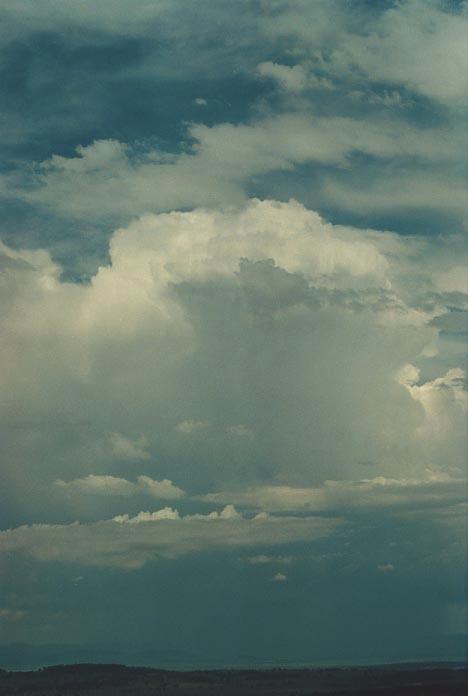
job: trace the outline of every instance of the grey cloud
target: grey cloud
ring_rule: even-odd
[[[133,440],[124,436],[120,433],[109,433],[108,438],[112,453],[117,457],[130,460],[147,460],[150,456],[147,450],[147,439],[143,436],[141,436],[135,440]]]
[[[26,617],[28,612],[24,610],[20,609],[16,609],[5,607],[0,607],[0,622],[15,622],[22,621]]]
[[[51,525],[37,524],[0,532],[0,553],[20,553],[40,561],[56,561],[75,564],[114,567],[131,570],[139,568],[149,561],[171,558],[198,551],[214,550],[224,548],[247,548],[261,545],[278,546],[300,541],[313,541],[330,535],[340,521],[331,519],[260,516],[252,519],[246,519],[229,511],[225,514],[180,517],[177,512],[167,508],[156,513],[141,513],[137,520],[122,516],[116,519],[87,524]]]
[[[147,476],[143,475],[138,476],[136,483],[111,475],[103,475],[89,474],[87,477],[66,481],[59,479],[54,482],[54,485],[68,494],[92,494],[110,496],[129,496],[144,493],[151,495],[152,497],[170,500],[182,498],[185,494],[183,490],[174,485],[171,480],[166,479],[159,481]]]
[[[346,79],[359,84],[364,76],[371,81],[403,85],[412,90],[444,102],[461,101],[465,95],[466,85],[463,67],[466,8],[462,5],[449,7],[440,0],[407,0],[399,4],[373,8],[362,2],[351,9],[339,2],[307,2],[303,0],[293,3],[237,3],[235,7],[223,0],[202,3],[202,9],[197,12],[183,1],[150,3],[139,0],[133,4],[131,13],[125,0],[91,11],[84,3],[63,2],[58,10],[54,2],[42,0],[34,3],[19,1],[3,9],[3,42],[13,41],[22,35],[53,31],[77,44],[124,36],[145,39],[156,37],[177,43],[187,58],[186,70],[199,71],[202,66],[212,74],[221,63],[212,58],[222,55],[225,63],[233,60],[232,44],[237,45],[236,58],[245,70],[251,60],[254,66],[261,62],[274,66],[273,61],[266,61],[258,46],[268,55],[274,47],[311,63],[314,69],[325,77]],[[222,48],[213,35],[229,31],[234,34],[235,40]],[[174,73],[180,65],[166,59],[161,69]],[[206,50],[207,38],[211,38],[211,50]]]
[[[381,118],[356,119],[336,117],[315,117],[310,114],[290,113],[236,125],[220,124],[209,128],[201,124],[190,125],[189,132],[194,144],[191,152],[171,154],[156,150],[136,151],[129,145],[111,140],[99,140],[85,147],[79,146],[74,157],[54,156],[38,165],[33,182],[21,192],[15,178],[10,185],[28,202],[44,206],[53,206],[54,211],[75,217],[99,219],[129,217],[146,212],[209,205],[235,204],[245,199],[248,182],[253,177],[280,170],[291,170],[309,161],[346,168],[352,154],[358,152],[378,158],[405,157],[426,162],[437,161],[440,168],[445,160],[453,163],[459,156],[460,146],[458,133],[435,129],[422,131],[405,123]],[[360,191],[344,188],[334,179],[324,183],[324,196],[337,198],[339,204],[351,210],[366,203],[374,208],[425,206],[460,211],[462,207],[461,191],[462,183],[458,180],[448,187],[444,179],[424,169],[424,176],[418,171],[412,178],[411,190],[399,182],[400,172],[394,182],[376,181],[372,188],[372,197]]]
[[[444,103],[461,105],[465,97],[467,82],[463,66],[466,55],[465,41],[467,17],[465,4],[449,7],[439,0],[409,0],[396,4],[383,5],[381,9],[357,12],[354,5],[352,10],[338,2],[322,2],[310,4],[305,0],[293,4],[278,5],[265,20],[264,27],[271,37],[284,37],[295,46],[296,52],[310,60],[329,77],[341,77],[359,83],[364,76],[370,82],[383,82],[391,85],[400,84],[415,92]]]
[[[364,510],[382,512],[386,510],[393,512],[404,509],[416,510],[434,507],[456,506],[465,502],[465,494],[463,489],[464,479],[455,479],[428,474],[425,479],[387,479],[383,477],[353,481],[325,481],[321,487],[309,488],[299,488],[272,485],[252,488],[245,490],[219,492],[204,495],[201,499],[211,503],[224,504],[229,503],[256,509],[262,509],[273,512],[290,511],[304,511],[316,513],[351,514]]]
[[[283,564],[290,565],[294,560],[292,556],[274,556],[262,554],[259,555],[246,557],[241,560],[251,565],[261,565],[259,566],[274,564]]]
[[[468,311],[466,310],[452,309],[452,310],[435,318],[432,322],[432,324],[442,331],[457,334],[466,334],[468,331]]]

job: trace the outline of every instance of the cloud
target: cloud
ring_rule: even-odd
[[[39,3],[31,3],[27,0],[20,0],[16,5],[5,10],[4,16],[11,21],[22,19],[30,29],[37,31],[46,29],[48,25],[52,20],[52,26],[64,29],[68,26],[86,26],[95,30],[99,28],[106,29],[110,33],[120,33],[124,34],[145,31],[145,22],[152,19],[156,20],[168,9],[169,5],[165,0],[155,5],[144,0],[136,0],[134,11],[130,16],[128,12],[128,3],[124,0],[118,0],[114,2],[112,8],[107,6],[95,13],[85,3],[77,4],[70,0],[66,0],[57,8],[53,0],[43,0]]]
[[[302,110],[259,117],[245,123],[220,123],[209,127],[201,123],[188,125],[187,140],[193,144],[177,154],[108,139],[77,147],[73,156],[55,155],[37,164],[32,179],[29,166],[22,179],[20,173],[6,175],[5,184],[11,196],[19,196],[30,205],[52,208],[55,214],[64,214],[80,221],[127,221],[137,214],[203,206],[237,205],[245,200],[253,177],[260,177],[277,172],[289,172],[292,178],[296,168],[307,164],[326,165],[328,169],[322,175],[326,201],[336,195],[341,205],[354,211],[365,198],[369,207],[370,199],[355,185],[341,183],[339,173],[358,166],[357,152],[383,164],[397,157],[399,164],[389,182],[388,175],[370,178],[376,208],[426,204],[445,211],[452,205],[460,214],[463,183],[455,168],[463,145],[462,129],[421,128],[396,118],[367,114],[363,118],[335,115],[321,116]],[[448,167],[453,181],[449,187],[446,181]],[[411,187],[398,181],[402,177],[411,181]]]
[[[118,458],[132,460],[140,460],[138,461],[148,460],[150,456],[146,449],[147,447],[147,439],[143,436],[135,440],[126,437],[119,433],[111,433],[107,436],[113,453]]]
[[[117,522],[121,523],[136,524],[164,519],[177,520],[183,519],[190,520],[218,520],[222,519],[227,520],[238,520],[243,519],[243,515],[235,509],[233,505],[226,505],[220,512],[214,511],[207,514],[201,514],[197,513],[192,515],[187,515],[182,519],[177,510],[167,507],[153,513],[147,512],[141,512],[133,518],[126,515],[119,515],[112,519]]]
[[[209,426],[209,422],[206,421],[188,420],[178,422],[176,426],[176,431],[184,435],[190,435],[194,433],[206,430]]]
[[[422,481],[427,467],[456,478],[462,472],[466,451],[458,382],[428,385],[448,373],[434,320],[447,314],[450,298],[440,293],[436,273],[445,273],[458,264],[457,240],[450,244],[331,224],[299,203],[252,200],[244,205],[223,210],[198,210],[144,216],[112,234],[109,264],[101,266],[88,285],[61,281],[60,268],[44,250],[13,250],[3,244],[1,362],[10,366],[1,375],[0,419],[8,431],[2,442],[6,480],[13,491],[21,488],[32,457],[46,462],[31,472],[34,482],[31,504],[50,494],[48,481],[61,480],[70,483],[69,489],[157,493],[175,500],[180,494],[166,482],[175,481],[188,495],[268,484],[308,490],[328,480],[360,481],[363,461],[376,461],[375,477]],[[397,374],[408,363],[421,370],[420,394],[430,395],[440,412],[445,401],[448,409],[442,430],[432,429],[430,413]],[[140,460],[149,464],[142,473],[158,483],[139,482],[128,468]],[[158,448],[158,461],[153,464],[145,456]],[[111,473],[115,479],[88,478]],[[145,433],[140,439],[126,433]]]
[[[275,485],[254,487],[246,490],[229,491],[205,494],[200,498],[207,502],[219,504],[227,503],[239,505],[252,509],[262,509],[271,512],[292,512],[305,511],[312,513],[354,514],[367,510],[396,512],[407,509],[413,510],[456,505],[464,503],[464,491],[459,488],[464,479],[452,479],[448,477],[427,472],[425,479],[388,479],[381,477],[356,481],[325,481],[321,487],[301,488]]]
[[[166,77],[180,74],[180,66],[169,52],[160,48],[176,43],[180,46],[185,74],[214,76],[237,67],[245,70],[260,63],[280,75],[301,65],[299,61],[310,62],[324,76],[359,84],[363,81],[403,85],[409,90],[444,103],[462,103],[466,89],[464,66],[467,15],[465,4],[446,3],[441,0],[412,0],[376,7],[363,4],[351,8],[336,0],[321,0],[311,3],[307,0],[258,6],[243,1],[234,8],[227,2],[203,2],[195,9],[180,1],[151,3],[136,0],[130,17],[126,0],[91,11],[85,3],[63,2],[59,10],[52,0],[35,3],[19,0],[2,10],[3,28],[1,38],[4,45],[24,37],[47,31],[60,36],[73,46],[110,42],[123,37],[146,42],[149,55],[133,68],[144,75],[159,74]],[[285,44],[297,62],[293,68],[264,58],[276,53]],[[219,47],[214,38],[230,30],[231,44]],[[159,61],[154,60],[155,43],[159,49]]]
[[[268,78],[275,81],[279,87],[285,91],[289,96],[300,93],[307,89],[318,89],[327,90],[334,89],[333,83],[327,78],[317,76],[314,72],[310,65],[297,64],[292,66],[267,61],[259,64],[256,69],[257,75],[262,78]]]
[[[0,532],[0,553],[18,553],[42,562],[51,561],[105,567],[114,567],[131,570],[141,567],[148,562],[163,558],[172,558],[191,553],[225,549],[250,548],[264,545],[279,546],[298,541],[312,542],[330,535],[339,524],[339,520],[301,517],[258,517],[248,520],[229,506],[220,512],[181,517],[175,509],[167,508],[151,513],[143,511],[134,517],[122,515],[110,520],[86,524],[51,525],[34,524]]]
[[[185,492],[181,489],[173,484],[170,480],[166,479],[159,481],[155,480],[148,476],[140,475],[137,479],[137,485],[141,490],[155,498],[170,499],[178,499],[185,496]]]
[[[465,6],[460,7],[459,11],[446,11],[443,3],[436,0],[431,0],[427,3],[420,0],[412,0],[388,9],[381,17],[376,26],[375,34],[367,37],[367,41],[356,42],[350,52],[358,67],[365,70],[374,80],[379,79],[389,82],[405,84],[409,88],[439,101],[461,103],[467,86],[467,80],[462,68],[466,51],[463,38],[468,25],[468,19]]]
[[[259,555],[247,557],[242,560],[250,565],[258,565],[281,564],[285,564],[289,565],[293,560],[292,556],[275,556],[260,554]]]
[[[417,430],[421,437],[444,437],[458,423],[460,427],[465,420],[468,409],[468,394],[465,387],[465,371],[460,368],[452,368],[443,376],[420,383],[420,372],[414,365],[408,364],[403,367],[399,374],[400,383],[406,387],[412,398],[423,406],[426,417],[424,424]]]
[[[219,512],[214,511],[205,515],[197,513],[193,515],[186,516],[186,519],[199,520],[211,520],[215,519],[236,520],[240,520],[244,517],[242,513],[237,510],[232,504],[228,504]]]
[[[4,69],[0,116],[5,157],[0,183],[6,213],[0,247],[0,458],[2,466],[1,552],[1,621],[7,636],[16,630],[21,641],[41,643],[67,626],[70,638],[99,641],[99,626],[113,626],[105,635],[122,635],[140,611],[137,641],[143,644],[155,625],[137,586],[170,587],[165,604],[155,608],[161,635],[170,637],[178,614],[192,617],[180,641],[197,646],[208,585],[214,626],[234,618],[226,640],[239,639],[242,628],[225,597],[248,575],[253,581],[242,596],[257,612],[255,623],[288,643],[291,655],[307,641],[312,616],[324,615],[316,634],[326,636],[349,635],[357,611],[399,636],[406,619],[428,635],[444,615],[455,626],[466,553],[466,403],[463,338],[468,300],[462,233],[466,211],[463,157],[466,141],[462,114],[466,91],[466,3],[431,0],[344,3],[338,0],[252,1],[118,0],[92,7],[89,3],[17,0],[0,9],[0,45]],[[286,613],[272,604],[260,579],[285,583],[291,562],[321,590],[318,615],[313,597],[305,613],[297,595]],[[137,604],[101,594],[108,572],[85,572],[85,567],[129,570],[193,554],[207,555],[118,580]],[[238,643],[274,653],[252,635]],[[207,573],[210,583],[194,583],[188,568]],[[85,595],[93,620],[82,622],[81,597]],[[222,649],[208,630],[206,655]],[[39,611],[22,623],[21,611],[32,603]],[[213,561],[222,569],[211,593]],[[382,603],[378,576],[390,593]],[[337,615],[336,596],[346,597]]]
[[[468,294],[468,270],[466,266],[458,265],[446,271],[436,274],[435,279],[436,285],[440,292],[458,292]]]
[[[468,332],[468,312],[466,308],[461,309],[453,308],[446,313],[435,318],[432,323],[435,326],[443,332],[447,334],[454,334],[463,335]]]
[[[0,622],[4,621],[7,622],[17,622],[22,621],[26,617],[28,612],[24,610],[8,608],[4,607],[0,607]]]
[[[123,524],[139,524],[148,522],[152,522],[160,520],[179,520],[180,518],[178,511],[168,507],[154,512],[140,512],[133,518],[126,514],[124,515],[119,515],[113,518],[113,521]]]
[[[103,495],[133,495],[135,491],[135,486],[127,480],[110,475],[96,475],[91,474],[81,479],[76,479],[71,481],[57,480],[54,483],[55,486],[70,493],[89,493]]]
[[[273,79],[279,83],[283,89],[293,92],[298,92],[303,90],[307,84],[307,73],[301,65],[288,66],[268,61],[262,63],[257,66],[257,72],[259,76]]]
[[[251,439],[255,437],[255,434],[253,430],[242,424],[237,425],[227,426],[225,429],[226,434],[232,437]]]
[[[462,104],[466,91],[466,75],[463,67],[466,50],[464,39],[468,20],[465,4],[450,7],[440,0],[410,0],[385,6],[369,13],[363,12],[357,26],[355,8],[350,9],[337,2],[320,2],[311,4],[303,0],[292,5],[285,4],[274,12],[265,14],[264,30],[270,37],[287,38],[294,43],[296,52],[311,60],[329,77],[358,82],[364,78],[371,83],[399,84],[414,92],[446,104]]]
[[[448,171],[441,167],[439,172],[437,168],[430,173],[417,170],[413,169],[403,172],[397,168],[384,169],[377,175],[365,180],[365,187],[362,181],[341,181],[328,175],[323,184],[323,197],[341,209],[361,215],[370,213],[374,214],[391,213],[394,209],[395,201],[402,211],[429,209],[441,213],[458,216],[463,220],[465,215],[464,204],[464,195],[462,182],[450,167]]]
[[[151,495],[152,497],[170,500],[184,497],[185,493],[168,479],[160,481],[155,480],[147,476],[143,475],[137,476],[137,482],[133,483],[125,479],[109,475],[96,475],[90,474],[86,477],[69,481],[57,480],[54,483],[55,486],[72,494],[94,494],[110,496],[129,496],[143,493]]]

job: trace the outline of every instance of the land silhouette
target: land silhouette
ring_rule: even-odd
[[[109,664],[78,664],[45,667],[34,671],[14,671],[0,670],[0,696],[313,696],[327,695],[348,696],[360,694],[364,696],[460,696],[467,693],[468,681],[468,666],[458,664],[395,665],[376,667],[293,669],[177,671]]]

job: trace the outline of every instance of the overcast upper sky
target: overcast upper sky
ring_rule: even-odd
[[[0,659],[8,644],[61,645],[69,661],[92,649],[91,657],[156,663],[171,654],[174,664],[248,665],[464,658],[467,618],[465,587],[467,400],[465,384],[468,283],[466,260],[466,125],[468,4],[451,0],[135,0],[0,0],[0,122],[2,223],[0,237]]]

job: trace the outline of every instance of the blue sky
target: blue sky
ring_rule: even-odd
[[[97,658],[116,649],[123,662],[141,659],[151,650],[172,650],[194,663],[235,664],[350,662],[461,658],[466,634],[465,564],[466,500],[466,317],[468,292],[466,266],[466,3],[437,0],[391,2],[278,0],[262,1],[113,0],[97,6],[86,1],[21,0],[1,6],[0,193],[3,215],[0,247],[1,365],[0,643],[64,644],[95,647]]]

